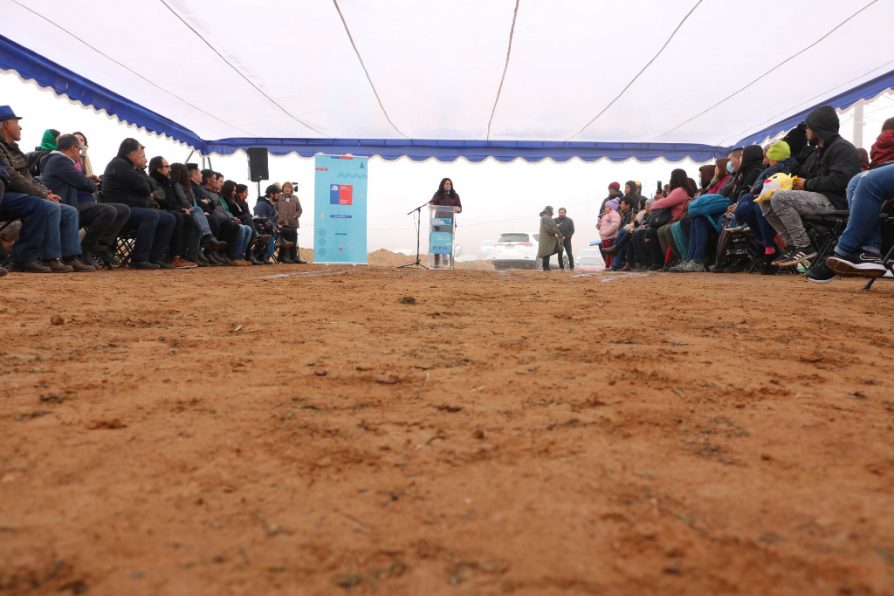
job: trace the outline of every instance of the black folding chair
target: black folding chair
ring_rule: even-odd
[[[11,265],[11,255],[6,250],[4,246],[0,242],[0,266],[6,268]],[[0,232],[1,232],[14,222],[19,220],[20,218],[9,215],[0,215]]]
[[[814,245],[818,247],[818,252],[813,261],[819,261],[830,256],[839,236],[843,233],[848,221],[849,211],[845,210],[836,210],[801,216]]]

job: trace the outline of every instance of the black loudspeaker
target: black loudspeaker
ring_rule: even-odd
[[[252,182],[256,182],[269,179],[268,162],[268,153],[265,148],[253,147],[248,149],[249,176]]]

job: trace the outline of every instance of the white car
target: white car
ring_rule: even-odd
[[[537,258],[539,234],[520,232],[502,233],[486,260],[492,261],[495,269],[522,268],[532,269],[540,267],[540,262]],[[551,265],[557,266],[557,255],[553,255],[550,259]]]

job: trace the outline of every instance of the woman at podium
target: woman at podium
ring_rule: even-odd
[[[438,189],[429,202],[430,205],[441,206],[454,207],[455,213],[461,213],[462,207],[460,197],[453,187],[452,179],[444,178],[441,181]],[[434,228],[434,231],[451,231],[452,226],[439,226]],[[440,254],[434,254],[434,263],[437,268],[440,264]],[[448,216],[445,211],[444,217]],[[451,212],[449,216],[453,216]]]

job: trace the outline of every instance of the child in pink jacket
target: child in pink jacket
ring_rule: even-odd
[[[606,269],[611,267],[613,255],[604,253],[604,249],[611,247],[618,234],[621,222],[621,217],[617,211],[613,210],[609,204],[605,204],[604,211],[602,217],[597,225],[598,232],[602,241],[601,246]]]

